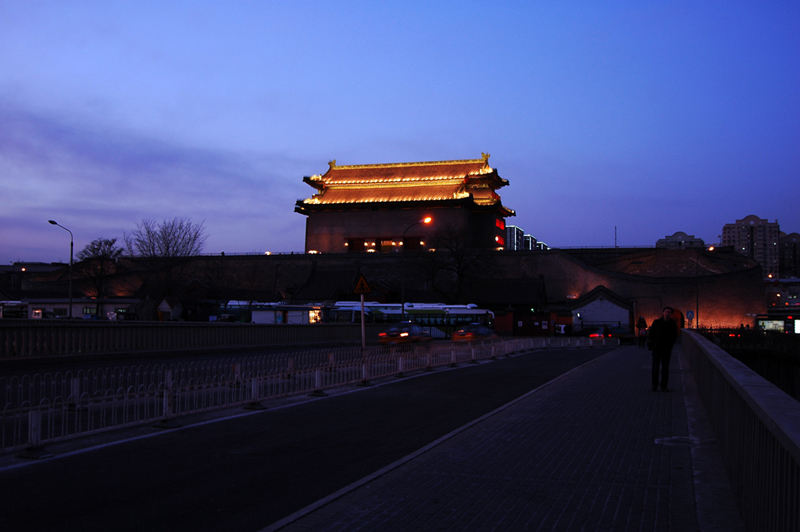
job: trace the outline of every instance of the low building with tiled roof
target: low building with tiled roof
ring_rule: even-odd
[[[306,176],[303,180],[317,191],[312,197],[297,202],[295,211],[306,216],[306,232],[305,251],[332,253],[386,252],[430,248],[425,240],[437,230],[445,227],[462,229],[469,239],[470,248],[502,248],[505,237],[505,218],[516,214],[503,204],[497,190],[509,184],[488,164],[489,154],[483,154],[481,159],[429,162],[337,166],[336,160],[329,162],[329,170],[322,175]],[[428,216],[434,220],[430,226],[416,223]]]

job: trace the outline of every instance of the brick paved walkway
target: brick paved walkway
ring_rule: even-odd
[[[374,530],[499,531],[529,530],[588,531],[742,531],[721,461],[679,344],[672,359],[670,393],[650,391],[650,352],[633,346],[620,348],[561,377],[420,452],[267,529],[293,532]]]

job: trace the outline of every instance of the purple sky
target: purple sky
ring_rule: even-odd
[[[613,246],[616,225],[619,246],[649,245],[680,230],[715,244],[723,225],[752,214],[780,223],[784,232],[800,232],[800,7],[797,2],[466,2],[139,1],[135,2],[0,0],[0,261],[68,261],[68,234],[46,222],[54,219],[74,232],[76,253],[94,238],[121,238],[141,220],[187,217],[207,227],[206,253],[286,252],[303,250],[304,217],[293,212],[295,201],[313,194],[301,177],[324,172],[331,158],[341,165],[479,158],[484,151],[510,186],[500,190],[504,203],[518,213],[508,221],[554,247]]]

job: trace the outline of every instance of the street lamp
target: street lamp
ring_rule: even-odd
[[[401,321],[404,321],[405,317],[405,297],[404,290],[405,268],[405,255],[406,251],[405,240],[407,232],[412,228],[418,225],[422,224],[426,225],[431,223],[434,220],[429,216],[426,217],[412,224],[405,229],[401,242],[403,246],[401,261]]]
[[[69,232],[70,236],[70,251],[69,274],[69,300],[68,317],[71,319],[73,315],[72,312],[73,303],[72,292],[72,282],[73,274],[72,270],[73,266],[73,259],[74,239],[73,234],[70,230],[53,220],[47,221],[52,225],[57,226]]]

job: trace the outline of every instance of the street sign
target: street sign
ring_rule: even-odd
[[[687,311],[686,315],[689,320],[692,320],[694,317],[694,311],[690,310],[688,311]]]
[[[354,294],[367,294],[372,292],[372,291],[367,282],[363,274],[361,274],[354,289]]]

